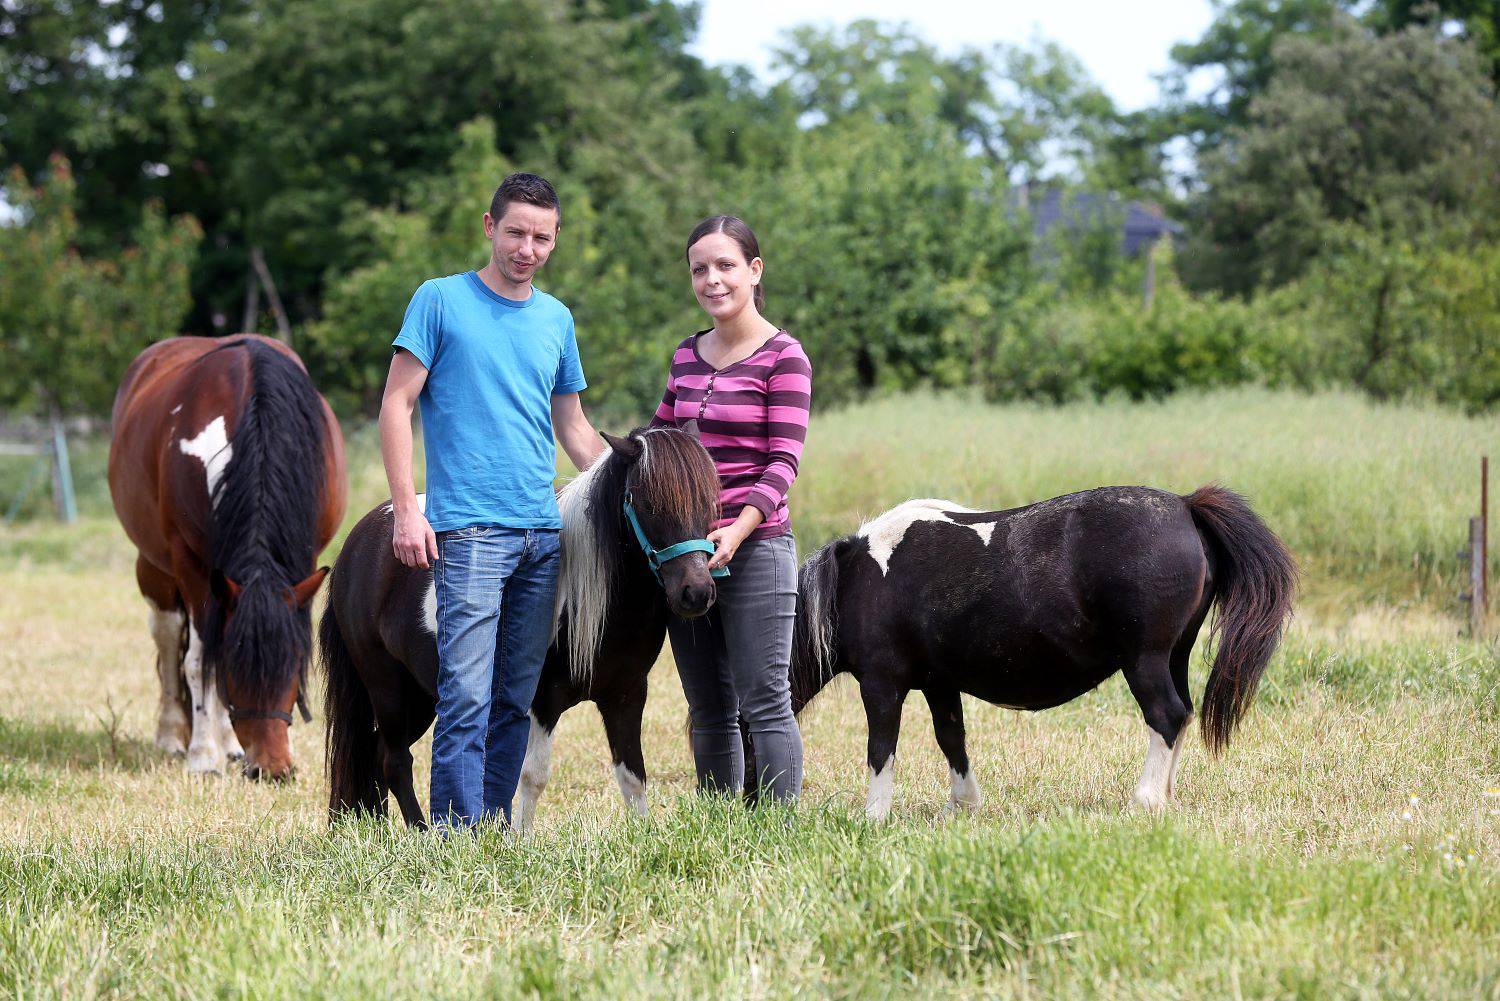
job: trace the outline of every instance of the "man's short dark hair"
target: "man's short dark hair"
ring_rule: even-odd
[[[559,224],[561,220],[560,202],[555,190],[547,180],[535,174],[524,172],[515,172],[506,177],[494,193],[489,212],[490,216],[496,221],[500,220],[512,202],[519,202],[557,210]]]

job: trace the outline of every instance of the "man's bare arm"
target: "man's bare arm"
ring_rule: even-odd
[[[435,536],[417,501],[412,474],[413,433],[412,420],[417,401],[428,375],[426,367],[410,352],[398,348],[393,357],[383,397],[379,420],[381,451],[392,499],[394,517],[393,550],[404,565],[427,568],[439,556]]]
[[[551,398],[551,410],[555,436],[574,465],[580,472],[585,469],[604,451],[605,445],[599,434],[583,413],[579,393],[554,394]]]

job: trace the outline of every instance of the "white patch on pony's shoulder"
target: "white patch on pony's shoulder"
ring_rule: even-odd
[[[216,489],[233,454],[232,448],[228,442],[224,416],[218,416],[211,421],[192,439],[179,439],[179,448],[182,453],[196,458],[204,464],[207,491],[210,498],[217,504]]]
[[[170,415],[175,415],[180,412],[183,408],[183,404],[178,404],[169,411]]]
[[[437,602],[435,592],[435,581],[430,579],[424,593],[422,609],[423,609],[422,624],[424,629],[435,638],[437,634]]]
[[[417,493],[416,499],[419,506],[419,510],[425,514],[426,509],[427,497],[426,493]],[[388,514],[392,514],[394,510],[393,502],[388,502],[380,507],[381,513]]]
[[[861,525],[856,535],[867,539],[869,552],[884,576],[888,571],[890,560],[912,524],[921,521],[939,521],[974,530],[984,545],[988,545],[996,523],[962,524],[954,521],[948,516],[953,513],[975,514],[973,510],[949,501],[928,498],[908,501]]]

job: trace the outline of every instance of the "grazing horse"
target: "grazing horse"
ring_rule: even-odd
[[[245,335],[222,339],[180,336],[148,346],[128,367],[114,403],[108,477],[114,507],[127,535],[137,548],[136,577],[150,608],[150,630],[157,646],[161,692],[156,746],[186,756],[189,772],[219,772],[225,757],[243,758],[246,775],[283,778],[293,770],[288,737],[292,708],[302,700],[302,679],[311,644],[308,606],[327,571],[316,567],[316,557],[340,524],[346,503],[345,461],[339,424],[290,348],[264,337]]]
[[[1145,487],[1108,487],[1071,494],[1013,510],[977,512],[940,500],[910,500],[817,551],[801,567],[791,684],[794,710],[800,712],[836,674],[847,671],[857,678],[868,722],[868,816],[878,819],[889,813],[901,706],[911,689],[921,689],[932,713],[937,742],[950,764],[950,808],[978,806],[980,795],[967,758],[960,692],[1012,709],[1041,710],[1075,699],[1121,670],[1142,711],[1149,734],[1146,761],[1133,801],[1157,811],[1174,795],[1175,772],[1192,706],[1188,685],[1189,657],[1203,621],[1215,603],[1218,646],[1202,701],[1202,731],[1210,752],[1222,750],[1247,707],[1290,614],[1298,571],[1290,554],[1239,495],[1211,485],[1184,497]]]
[[[531,730],[518,790],[517,828],[528,829],[549,774],[552,735],[561,713],[585,700],[594,700],[603,720],[620,789],[628,806],[644,814],[646,773],[639,739],[649,673],[662,647],[669,612],[691,618],[705,613],[714,601],[714,586],[706,564],[713,547],[703,539],[718,510],[719,481],[714,466],[695,435],[674,429],[654,429],[619,438],[605,434],[610,450],[561,490],[558,500],[564,526],[557,620],[531,710]],[[408,826],[426,826],[413,786],[411,746],[434,721],[437,677],[436,600],[432,569],[407,568],[392,553],[392,506],[387,502],[368,513],[353,529],[334,567],[329,602],[318,627],[321,658],[327,677],[326,716],[331,818],[354,812],[385,815],[388,794],[393,794]]]

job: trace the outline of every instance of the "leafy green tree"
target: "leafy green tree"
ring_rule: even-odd
[[[778,173],[744,178],[744,215],[758,231],[767,262],[768,315],[803,339],[814,365],[820,405],[871,389],[967,385],[983,367],[999,317],[1030,275],[1030,229],[1011,207],[1005,182],[949,127],[933,118],[908,127],[863,113],[809,130]]]
[[[1492,79],[1500,84],[1500,6],[1492,0],[1377,0],[1367,13],[1367,20],[1382,30],[1398,30],[1411,25],[1436,25],[1445,30],[1454,28],[1488,60]]]
[[[1218,146],[1229,129],[1248,125],[1252,101],[1267,90],[1275,73],[1275,46],[1284,37],[1327,38],[1332,32],[1336,14],[1353,6],[1348,0],[1213,0],[1215,17],[1199,40],[1175,44],[1170,51],[1174,66],[1163,78],[1167,101],[1160,114],[1170,124],[1169,131],[1189,138],[1196,150],[1205,151]]]
[[[0,337],[6,345],[6,364],[0,371],[0,406],[98,413],[107,412],[122,370],[131,358],[152,341],[175,334],[189,306],[189,274],[200,230],[190,217],[168,221],[159,205],[149,202],[140,215],[132,245],[107,256],[85,256],[74,246],[79,230],[73,172],[65,159],[57,156],[48,167],[43,185],[33,188],[19,167],[12,171],[6,185],[19,221],[0,227]]]
[[[1055,163],[1075,172],[1119,131],[1120,117],[1107,95],[1091,80],[1077,58],[1053,43],[1037,42],[1028,46],[997,45],[987,49],[969,48],[947,57],[911,31],[862,19],[840,30],[804,26],[791,30],[774,60],[799,114],[818,123],[862,115],[893,125],[918,128],[934,117],[956,131],[961,140],[979,150],[1014,183],[1023,184],[1043,179]]]
[[[1464,42],[1414,27],[1383,37],[1344,17],[1328,40],[1288,36],[1274,48],[1275,73],[1267,90],[1251,104],[1249,124],[1232,130],[1203,164],[1204,191],[1188,227],[1192,240],[1188,274],[1194,284],[1240,294],[1264,284],[1277,285],[1297,277],[1321,251],[1332,228],[1348,222],[1398,232],[1414,232],[1463,219],[1478,233],[1491,225],[1500,185],[1500,110],[1477,53]]]

